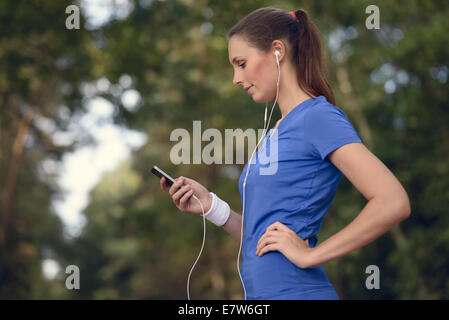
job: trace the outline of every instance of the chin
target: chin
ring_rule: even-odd
[[[253,97],[255,96],[252,97],[254,102],[259,103],[264,103],[265,101],[264,100],[259,98],[260,99]]]
[[[252,96],[253,100],[258,103],[266,103],[272,100],[274,100],[268,97],[258,97]]]
[[[268,97],[258,95],[257,93],[253,93],[251,96],[254,102],[259,103],[265,103],[270,100],[266,98]]]

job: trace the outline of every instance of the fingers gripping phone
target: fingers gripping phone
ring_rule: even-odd
[[[170,187],[175,181],[175,179],[174,179],[162,170],[156,166],[153,166],[151,170],[153,174],[160,178],[165,177],[166,181],[166,182]],[[195,195],[191,195],[188,199],[191,199],[192,197],[196,198],[196,196]]]

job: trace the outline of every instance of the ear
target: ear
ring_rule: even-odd
[[[274,40],[272,44],[273,55],[277,51],[279,52],[278,57],[279,63],[285,55],[286,51],[286,47],[282,40]]]

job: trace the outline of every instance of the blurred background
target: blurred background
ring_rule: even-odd
[[[449,293],[449,45],[449,2],[444,0],[411,1],[326,1],[110,0],[53,1],[49,0],[0,0],[0,299],[186,299],[186,284],[188,273],[200,250],[203,228],[201,217],[180,212],[149,170],[155,164],[175,178],[182,175],[196,180],[228,202],[234,211],[241,213],[241,200],[237,183],[244,164],[172,164],[169,151],[177,143],[170,140],[170,133],[178,127],[193,132],[193,121],[201,121],[201,130],[263,128],[264,104],[255,104],[241,88],[232,84],[233,70],[228,59],[226,33],[238,21],[257,8],[273,6],[289,11],[301,8],[307,10],[321,33],[329,78],[338,106],[346,113],[366,145],[396,176],[409,194],[412,210],[410,218],[366,246],[323,266],[341,299],[449,299]],[[190,280],[190,294],[193,299],[242,299],[243,293],[236,267],[239,244],[222,229],[208,222],[206,245]],[[344,176],[323,223],[318,244],[349,224],[365,206],[366,200]],[[380,29],[367,30],[365,7],[375,3],[380,8]],[[380,270],[380,290],[368,290],[365,285],[368,265],[377,265]],[[77,265],[80,271],[80,290],[68,290],[65,285],[68,265]],[[66,29],[66,7],[73,4],[80,8],[80,29]],[[276,106],[270,127],[282,116]]]

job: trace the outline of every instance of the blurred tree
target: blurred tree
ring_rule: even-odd
[[[17,2],[0,2],[0,20],[4,27],[0,32],[0,146],[0,180],[2,184],[2,217],[8,221],[10,236],[2,233],[0,239],[12,243],[1,247],[0,297],[50,297],[100,299],[185,299],[187,274],[200,249],[203,228],[201,218],[179,212],[168,195],[161,191],[157,180],[149,171],[155,163],[174,177],[182,175],[195,179],[227,201],[235,212],[242,212],[237,182],[244,164],[173,164],[170,160],[170,133],[178,127],[192,131],[192,120],[202,120],[202,131],[213,127],[222,132],[227,128],[258,128],[262,126],[263,109],[232,84],[232,69],[228,60],[226,33],[239,20],[255,9],[269,5],[264,1],[241,2],[233,1],[129,1],[133,9],[126,18],[111,19],[100,27],[70,31],[64,29],[64,10],[66,3],[41,1]],[[367,1],[316,1],[279,1],[276,5],[287,11],[305,8],[320,30],[327,59],[329,78],[339,107],[345,111],[367,147],[390,168],[408,192],[412,207],[412,216],[372,243],[344,257],[327,263],[324,267],[342,299],[448,299],[448,218],[445,211],[448,206],[449,135],[448,122],[448,1],[409,1],[406,6],[387,0],[380,2],[380,30],[368,30],[365,26]],[[63,242],[60,222],[51,214],[50,197],[58,188],[40,181],[33,165],[46,157],[57,159],[89,137],[77,137],[72,146],[54,145],[52,135],[28,117],[37,115],[53,120],[62,131],[77,112],[82,112],[87,101],[99,95],[110,101],[115,107],[114,122],[148,134],[148,143],[114,171],[106,174],[90,194],[90,203],[84,211],[88,222],[80,237],[72,243]],[[236,267],[238,243],[222,230],[207,222],[206,247],[191,277],[190,292],[193,299],[239,299],[243,295]],[[359,213],[367,201],[344,177],[319,233],[319,242],[339,231]],[[81,290],[71,293],[60,289],[61,284],[43,281],[36,271],[43,256],[40,251],[45,245],[54,249],[61,265],[77,264],[81,271]],[[365,288],[366,266],[376,264],[381,271],[381,290],[369,290]],[[110,82],[107,90],[94,89],[99,78]],[[140,99],[131,107],[124,98],[135,92]],[[66,107],[71,115],[63,121],[59,115]],[[272,123],[281,116],[279,110],[275,109]],[[30,140],[21,128],[28,128]]]
[[[65,28],[65,8],[72,2],[66,1],[10,1],[2,0],[0,4],[0,113],[0,208],[1,212],[0,249],[0,298],[14,299],[21,298],[52,297],[51,284],[44,279],[41,273],[42,263],[50,251],[57,255],[63,255],[66,250],[63,239],[63,231],[61,222],[51,207],[51,197],[58,194],[58,188],[54,181],[42,179],[41,161],[45,159],[59,160],[64,152],[73,150],[77,143],[84,143],[87,137],[82,137],[67,144],[59,144],[52,135],[58,132],[64,132],[67,128],[68,122],[59,116],[62,106],[71,113],[82,108],[82,95],[79,89],[81,83],[91,78],[92,56],[96,49],[92,39],[92,34],[84,30],[70,31]]]

